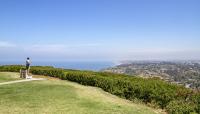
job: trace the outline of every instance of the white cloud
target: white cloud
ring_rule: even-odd
[[[37,51],[42,52],[40,51],[45,52],[55,52],[63,50],[67,47],[66,46],[61,44],[41,44],[43,45],[39,44],[41,45],[35,44],[37,45],[33,45],[28,48],[28,50],[33,51]]]
[[[0,41],[0,48],[7,48],[12,47],[16,47],[16,45],[12,43],[4,41]]]
[[[102,44],[94,43],[87,43],[85,44],[77,44],[73,45],[69,45],[67,46],[73,48],[84,47],[93,47],[100,46]]]
[[[84,49],[88,50],[86,49],[91,48],[99,46],[101,44],[97,44],[87,43],[85,44],[34,44],[29,46],[25,46],[23,47],[25,51],[37,52],[52,53],[64,53],[69,52],[73,53],[71,52],[81,51],[81,50],[84,51]],[[78,52],[80,53],[82,52]]]

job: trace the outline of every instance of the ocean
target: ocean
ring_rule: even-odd
[[[61,61],[57,62],[47,61],[43,62],[45,61],[30,61],[32,62],[31,65],[34,66],[52,66],[57,68],[72,69],[81,70],[85,70],[100,71],[100,70],[115,66],[116,65],[112,62],[102,61],[89,62],[83,61],[79,62],[69,61]],[[0,65],[25,65],[25,61],[0,61]]]

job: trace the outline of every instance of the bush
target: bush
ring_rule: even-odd
[[[197,102],[196,111],[197,113],[200,114],[200,96],[197,97],[197,101],[196,104]]]
[[[31,73],[38,75],[43,75],[47,76],[56,77],[62,79],[64,76],[65,75],[63,70],[62,69],[58,69],[47,67],[32,67],[30,70]]]
[[[200,93],[194,93],[192,97],[191,103],[192,102],[194,102],[196,105],[195,109],[198,114],[200,114]]]
[[[25,68],[24,67],[23,65],[3,65],[5,66],[0,66],[0,71],[3,72],[7,71],[12,72],[19,72],[21,68]]]
[[[187,103],[183,101],[171,101],[167,107],[166,106],[167,111],[171,114],[192,114],[190,113],[194,112],[195,107],[194,104],[190,103]]]

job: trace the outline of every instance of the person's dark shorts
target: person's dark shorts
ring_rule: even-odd
[[[30,69],[30,65],[26,65],[26,68],[27,70]]]

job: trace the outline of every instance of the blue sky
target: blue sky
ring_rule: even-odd
[[[25,58],[28,56],[36,60],[45,60],[88,61],[104,60],[109,61],[132,60],[169,60],[200,59],[200,1],[198,0],[0,0],[0,60],[20,60]]]

